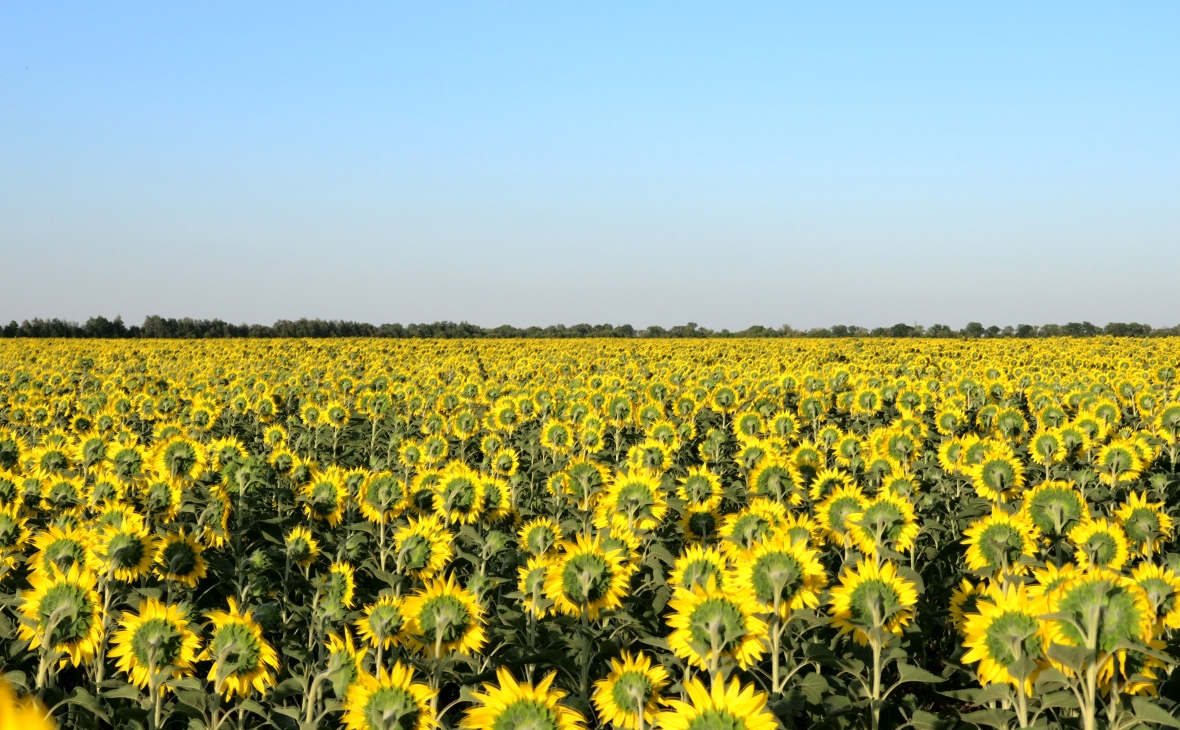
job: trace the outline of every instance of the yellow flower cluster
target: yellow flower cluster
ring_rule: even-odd
[[[633,728],[776,727],[772,703],[806,726],[827,712],[816,693],[842,697],[875,729],[898,683],[959,678],[1008,689],[988,697],[1023,727],[1060,712],[1120,724],[1136,718],[1119,695],[1136,695],[1176,711],[1156,694],[1170,667],[1166,650],[1180,628],[1180,556],[1174,555],[1175,465],[1180,452],[1180,341],[1096,338],[1084,340],[265,340],[167,341],[8,340],[0,343],[0,585],[22,617],[6,639],[22,641],[29,690],[52,707],[79,685],[112,712],[139,701],[156,729],[181,710],[215,727],[234,701],[313,726],[327,716],[350,728],[451,726],[511,728]],[[1077,703],[1041,706],[1039,695],[1067,689]],[[197,688],[222,699],[191,706]],[[111,694],[116,676],[132,689]]]

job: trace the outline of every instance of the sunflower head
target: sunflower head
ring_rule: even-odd
[[[903,627],[912,619],[912,607],[917,603],[917,593],[913,583],[899,576],[895,565],[889,561],[878,567],[873,563],[859,562],[853,570],[845,570],[840,577],[840,586],[832,588],[830,612],[833,624],[843,633],[852,632],[857,643],[864,645],[880,640],[880,629],[900,636]]]
[[[581,714],[560,702],[566,696],[563,691],[551,688],[557,673],[550,674],[535,686],[528,682],[518,682],[508,669],[502,667],[497,670],[498,686],[485,683],[483,692],[475,692],[472,697],[476,704],[466,711],[459,725],[465,730],[481,730],[507,728],[528,728],[532,730],[585,730],[585,722]]]
[[[419,519],[412,519],[394,535],[394,543],[397,569],[419,579],[425,579],[433,576],[442,570],[449,562],[453,553],[453,534],[444,528],[440,520],[433,515]]]
[[[759,659],[763,652],[762,639],[766,634],[767,624],[756,616],[762,611],[751,591],[741,586],[722,587],[711,579],[704,587],[694,586],[691,590],[677,589],[669,606],[673,612],[666,622],[673,630],[667,641],[674,654],[701,669],[710,669],[711,665],[727,655],[744,669]]]
[[[407,620],[408,644],[432,658],[456,652],[475,654],[482,648],[485,641],[483,610],[476,596],[459,585],[449,576],[446,580],[435,580],[428,583],[425,588],[405,599],[403,606]]]
[[[291,561],[302,567],[306,567],[312,564],[319,553],[319,547],[318,542],[307,528],[302,526],[294,526],[285,538],[284,543],[287,556]]]
[[[203,547],[195,538],[186,535],[182,528],[179,532],[171,533],[160,542],[156,557],[156,571],[163,580],[173,581],[187,588],[192,588],[207,575],[207,565],[202,555]]]
[[[391,596],[382,596],[376,602],[365,607],[363,616],[357,623],[358,635],[374,648],[389,649],[401,642],[406,625],[406,618],[401,599]]]
[[[436,722],[429,703],[436,692],[425,685],[413,682],[413,669],[399,662],[389,671],[379,666],[377,677],[362,673],[356,682],[348,688],[344,710],[344,725],[349,730],[425,730],[435,726]]]
[[[1069,539],[1076,548],[1075,559],[1081,568],[1098,567],[1118,571],[1127,560],[1129,555],[1126,534],[1117,523],[1109,523],[1104,519],[1083,521],[1069,532]]]
[[[228,611],[217,610],[207,614],[211,624],[209,642],[198,659],[213,662],[207,679],[213,683],[215,691],[228,697],[234,695],[247,697],[254,691],[264,694],[275,681],[274,671],[279,667],[277,653],[263,637],[262,630],[250,611],[241,611],[233,598],[228,600]]]
[[[784,535],[770,541],[757,544],[748,559],[737,566],[736,583],[747,588],[766,611],[776,611],[784,619],[792,609],[819,607],[819,594],[826,583],[826,574],[815,552],[807,547],[805,542],[794,542]]]
[[[619,728],[634,730],[639,727],[639,714],[643,714],[645,727],[651,727],[662,700],[661,692],[669,683],[669,676],[662,666],[653,663],[650,657],[642,653],[633,655],[624,651],[620,658],[611,658],[611,671],[606,678],[595,683],[595,691],[592,699],[601,719]]]
[[[554,603],[557,611],[567,615],[579,616],[585,611],[590,618],[596,618],[600,611],[618,608],[627,591],[634,567],[623,562],[621,550],[606,550],[600,540],[579,535],[576,542],[563,542],[559,553],[551,563],[545,582],[545,596]]]
[[[31,590],[23,593],[21,606],[22,622],[18,632],[20,638],[30,640],[30,650],[43,646],[63,655],[62,666],[68,662],[76,666],[90,661],[102,640],[103,634],[100,599],[95,589],[96,580],[92,573],[80,571],[78,565],[73,565],[65,572],[55,572],[51,575],[38,572],[29,576]]]
[[[1043,658],[1045,651],[1045,631],[1036,604],[1029,600],[1025,587],[1012,585],[1006,591],[990,590],[976,605],[976,612],[966,616],[964,631],[964,644],[968,649],[962,660],[966,662],[980,662],[976,672],[981,683],[986,685],[998,682],[1023,683],[1026,693],[1031,694],[1036,676],[1040,667],[1037,663]],[[1030,660],[1032,665],[1020,660]]]
[[[676,561],[669,579],[670,586],[691,590],[695,587],[704,587],[711,581],[718,585],[723,585],[728,573],[727,560],[716,548],[692,545]]]
[[[1079,523],[1089,517],[1088,509],[1082,495],[1068,483],[1059,481],[1044,481],[1025,494],[1021,510],[1024,516],[1040,533],[1056,537],[1064,536]]]
[[[1128,496],[1128,500],[1117,510],[1116,515],[1133,550],[1137,553],[1149,555],[1159,551],[1163,542],[1172,535],[1174,525],[1173,520],[1164,510],[1164,504],[1147,502],[1146,494],[1132,491]]]
[[[1019,574],[1028,570],[1021,558],[1035,554],[1032,529],[1019,514],[1013,516],[996,505],[990,515],[973,523],[964,533],[967,547],[966,560],[968,569],[995,572],[1000,571],[1010,574]]]
[[[852,538],[865,554],[872,555],[882,548],[901,553],[912,549],[920,528],[912,505],[907,499],[887,493],[881,493],[875,498],[869,501],[861,512],[852,514],[847,517]]]
[[[1055,643],[1084,648],[1104,654],[1116,651],[1126,641],[1145,643],[1152,638],[1154,613],[1147,595],[1133,580],[1103,569],[1097,568],[1079,574],[1052,594],[1050,607],[1055,615],[1048,620],[1049,639]],[[1096,627],[1090,634],[1090,626]]]
[[[517,535],[521,547],[534,556],[545,555],[562,540],[562,531],[559,525],[551,519],[546,517],[542,517],[533,520],[523,526]]]
[[[753,685],[742,687],[739,679],[734,678],[727,687],[723,681],[715,682],[710,691],[700,680],[693,678],[686,683],[685,688],[689,701],[671,700],[667,703],[668,709],[656,716],[656,724],[663,730],[775,730],[779,725],[774,715],[766,709],[767,694],[756,691]]]
[[[119,670],[127,674],[136,686],[146,689],[160,673],[175,678],[190,676],[200,642],[197,636],[188,627],[188,618],[179,606],[164,604],[156,599],[147,599],[139,604],[138,614],[124,613],[119,629],[112,638],[111,657],[116,659]],[[158,690],[163,692],[168,688],[161,683]]]

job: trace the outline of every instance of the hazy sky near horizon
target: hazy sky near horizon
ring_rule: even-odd
[[[707,327],[860,325],[1140,321],[1170,327],[1180,318],[1180,3],[817,3],[76,3],[8,3],[0,15],[0,319],[183,316],[265,323],[298,316],[383,322],[463,320],[486,326],[594,322],[673,325],[693,321]]]

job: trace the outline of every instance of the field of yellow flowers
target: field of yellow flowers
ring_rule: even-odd
[[[205,341],[5,340],[0,354],[0,727],[421,730],[434,727],[503,730],[771,730],[775,728],[1180,728],[1180,560],[1174,534],[1180,430],[1180,339],[1020,340],[229,340]]]

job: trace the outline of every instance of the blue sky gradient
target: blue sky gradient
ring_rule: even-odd
[[[1175,2],[926,4],[482,3],[64,4],[10,4],[0,11],[0,246],[7,273],[0,288],[0,319],[188,316],[263,323],[301,316],[383,322],[463,320],[486,326],[597,322],[673,325],[691,320],[708,327],[861,325],[1139,321],[1166,327],[1180,322],[1180,5]]]

